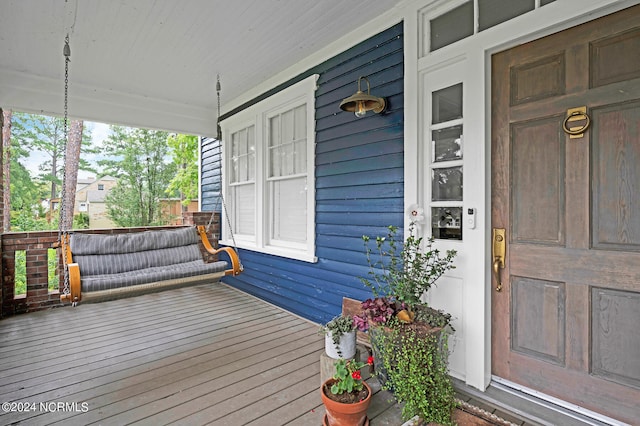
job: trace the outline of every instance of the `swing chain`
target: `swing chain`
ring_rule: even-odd
[[[68,91],[69,69],[70,55],[69,34],[67,33],[63,50],[63,54],[65,58],[64,96],[64,115],[63,126],[64,130],[63,143],[63,164],[64,164],[61,196],[60,207],[58,240],[62,243],[61,245],[63,264],[63,293],[65,296],[70,294],[69,273],[68,269],[66,248],[69,241],[69,232],[65,225],[67,215],[64,197],[66,190],[65,186],[67,182],[66,175],[67,168],[66,165],[66,149],[68,137]],[[77,301],[72,301],[72,306],[76,306]]]
[[[238,255],[238,251],[233,230],[224,198],[221,190],[219,197],[214,208],[208,224],[206,228],[207,232],[209,232],[216,212],[220,206],[221,201],[227,224],[230,234],[234,250]],[[221,90],[220,75],[217,74],[216,88],[217,96],[217,133],[216,140],[222,143],[222,133],[220,124],[221,106],[220,94]],[[239,270],[243,271],[242,263],[240,261]],[[221,238],[221,231],[220,236]]]
[[[220,97],[221,89],[220,76],[218,73],[217,75],[216,89],[217,95],[217,123],[216,121],[217,126],[216,131],[217,129],[217,134],[216,139],[219,141],[223,140],[222,139],[222,132],[220,124],[221,108],[221,102]]]
[[[221,201],[222,201],[223,208],[225,215],[226,222],[229,229],[232,241],[235,249],[236,249],[236,243],[227,209],[222,192],[219,197],[213,212],[207,226],[207,231],[209,232],[216,211],[217,211]]]
[[[209,222],[207,226],[207,232],[210,232],[210,228],[214,218],[215,213],[220,205],[220,202],[222,202],[222,205],[225,215],[226,222],[228,227],[232,242],[234,251],[238,254],[237,246],[234,235],[233,230],[224,198],[221,192],[218,200],[210,218]],[[240,262],[240,271],[243,271],[243,267]]]

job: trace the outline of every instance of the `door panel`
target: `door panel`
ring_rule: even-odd
[[[511,170],[512,182],[511,186],[512,212],[512,239],[519,242],[541,243],[564,246],[564,213],[565,139],[560,129],[563,118],[555,116],[513,124],[511,132]]]
[[[521,277],[511,276],[511,284],[513,305],[512,320],[512,350],[559,365],[565,365],[565,306],[566,300],[564,283]]]
[[[640,251],[640,200],[637,195],[640,191],[640,101],[602,107],[593,110],[594,129],[592,133],[594,140],[592,156],[593,172],[592,178],[594,187],[593,200],[593,245],[594,249]]]
[[[593,374],[622,384],[640,388],[640,359],[637,355],[640,347],[640,333],[636,330],[640,322],[640,294],[634,292],[620,291],[603,288],[592,288],[592,305],[593,365],[592,369]]]
[[[492,227],[507,229],[507,251],[502,292],[492,291],[492,368],[495,375],[614,418],[634,424],[640,417],[640,62],[640,5],[492,56]],[[591,122],[583,137],[571,138],[562,130],[568,109],[585,106]],[[573,126],[587,123],[584,118]]]
[[[512,106],[518,105],[553,97],[561,95],[565,93],[565,57],[563,53],[554,53],[554,54],[538,59],[532,62],[514,66],[510,68],[510,102]]]
[[[634,52],[640,51],[640,29],[631,29],[631,30],[603,38],[590,44],[590,51],[591,87],[596,87],[630,80],[640,78],[640,62]]]

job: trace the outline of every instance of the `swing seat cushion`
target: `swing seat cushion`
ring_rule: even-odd
[[[94,292],[113,290],[172,280],[177,282],[183,279],[191,281],[195,278],[208,279],[212,273],[221,277],[227,268],[227,262],[223,261],[205,263],[199,246],[200,238],[194,227],[187,227],[174,230],[158,230],[135,233],[110,235],[104,234],[72,234],[69,242],[74,262],[79,265],[81,288],[82,294]]]

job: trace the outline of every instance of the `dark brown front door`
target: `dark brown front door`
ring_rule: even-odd
[[[492,60],[492,227],[505,229],[507,246],[505,269],[501,269],[502,291],[496,291],[497,279],[492,280],[492,374],[630,424],[640,424],[640,5],[495,55]],[[572,138],[562,129],[569,109],[585,106],[591,124],[581,138]],[[565,125],[570,132],[587,124],[585,116],[577,115]]]

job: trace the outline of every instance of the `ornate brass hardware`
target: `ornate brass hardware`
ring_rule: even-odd
[[[493,272],[496,278],[497,284],[495,289],[498,293],[502,291],[502,283],[500,273],[500,269],[504,269],[505,265],[506,248],[505,233],[505,229],[495,228],[493,230],[492,248],[493,268]]]
[[[586,112],[586,106],[575,108],[567,109],[567,116],[563,123],[563,129],[566,133],[570,135],[570,139],[581,138],[584,136],[584,132],[587,130],[590,125],[590,118]],[[585,121],[585,123],[581,126],[568,127],[570,122],[574,122],[575,121]]]

